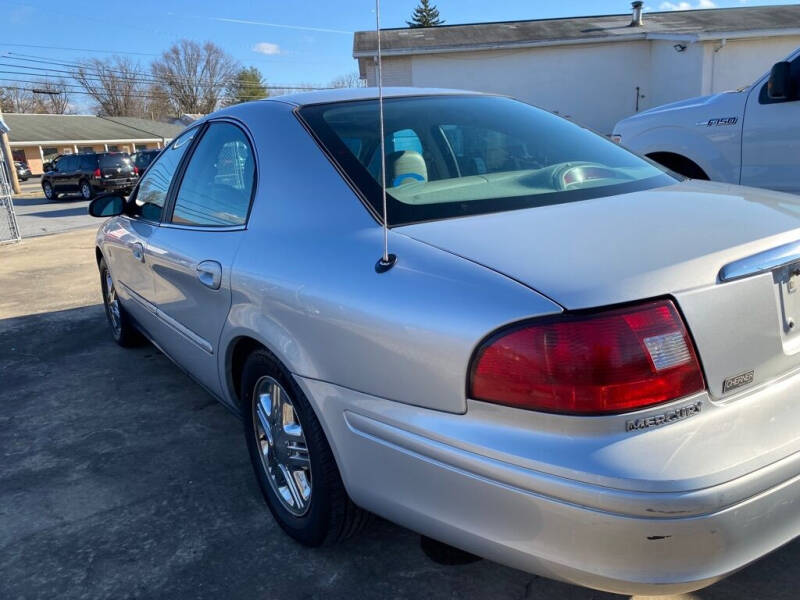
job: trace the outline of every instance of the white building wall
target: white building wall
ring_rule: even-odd
[[[485,51],[416,55],[412,59],[412,82],[413,86],[456,88],[506,94],[567,117],[607,135],[617,121],[635,111],[637,85],[646,96],[646,87],[649,82],[649,46],[644,40],[617,44],[593,44],[498,51]]]
[[[703,44],[684,44],[686,49],[678,53],[674,47],[678,42],[670,40],[655,40],[650,42],[649,93],[642,103],[640,108],[645,109],[688,98],[701,95],[703,91],[703,86],[705,50]]]
[[[684,44],[687,48],[680,53],[675,50],[676,40],[646,40],[610,43],[565,45],[524,49],[492,50],[428,54],[384,58],[384,85],[455,88],[508,95],[570,118],[603,134],[609,134],[617,121],[636,113],[637,87],[639,87],[639,111],[679,100],[739,88],[752,83],[800,45],[800,36],[727,41],[723,46],[717,41]],[[376,83],[374,63],[371,59],[364,66],[369,86]]]
[[[383,85],[388,86],[412,86],[412,61],[411,57],[384,57],[382,66],[383,72]],[[367,86],[377,86],[377,69],[372,59],[366,69]]]
[[[781,37],[739,40],[728,40],[723,47],[717,42],[706,42],[712,53],[712,71],[709,86],[712,94],[742,88],[753,83],[770,70],[774,63],[785,58],[800,46],[800,36],[786,36]]]

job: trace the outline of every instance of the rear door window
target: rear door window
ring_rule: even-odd
[[[92,171],[97,168],[97,157],[93,155],[81,155],[80,158],[80,170],[87,171]]]
[[[238,126],[228,123],[212,123],[199,142],[188,164],[176,197],[172,220],[176,224],[209,227],[242,226],[246,222],[255,181],[255,163],[251,146],[244,132]]]

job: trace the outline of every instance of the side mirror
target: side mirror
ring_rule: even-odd
[[[782,61],[775,64],[772,68],[768,84],[768,94],[770,99],[777,100],[789,100],[792,96],[791,63],[786,61]]]
[[[89,214],[94,217],[111,217],[120,215],[124,212],[125,202],[124,198],[118,195],[109,194],[100,196],[90,202],[88,209]]]

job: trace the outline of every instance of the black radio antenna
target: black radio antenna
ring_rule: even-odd
[[[380,0],[375,0],[377,44],[377,76],[379,119],[379,126],[381,161],[382,218],[383,236],[383,254],[374,267],[378,273],[386,272],[393,267],[397,259],[396,255],[388,253],[388,221],[386,179],[386,163],[384,113],[382,67],[381,29],[380,16]]]

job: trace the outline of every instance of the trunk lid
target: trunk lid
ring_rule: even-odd
[[[800,239],[800,197],[719,183],[688,181],[668,187],[610,197],[493,214],[424,223],[394,228],[398,232],[496,270],[542,293],[571,311],[670,295],[677,300],[696,342],[711,393],[717,397],[731,395],[794,369],[800,364],[800,325],[789,331],[787,321],[795,316],[789,288],[790,267],[722,284],[718,278],[722,266],[774,247]],[[742,385],[724,388],[724,380],[745,374]],[[800,298],[800,281],[795,281],[797,294]],[[795,317],[800,321],[800,303]]]

